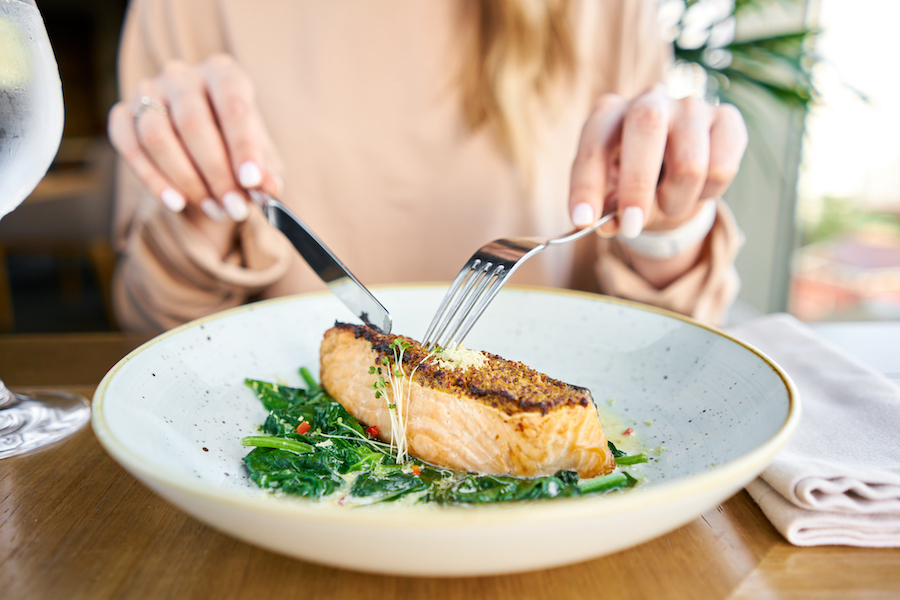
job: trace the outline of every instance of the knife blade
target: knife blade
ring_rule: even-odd
[[[392,326],[392,319],[388,311],[374,296],[349,270],[309,227],[279,200],[257,190],[251,190],[250,193],[253,200],[263,211],[271,225],[283,233],[313,270],[328,286],[331,291],[358,317],[365,323],[384,334],[390,333]]]

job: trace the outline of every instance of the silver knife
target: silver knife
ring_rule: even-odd
[[[257,190],[249,190],[253,200],[263,211],[271,225],[283,233],[313,270],[328,286],[333,293],[356,315],[366,324],[385,334],[390,333],[392,326],[392,318],[386,309],[371,293],[347,268],[308,226],[281,202],[270,196]]]

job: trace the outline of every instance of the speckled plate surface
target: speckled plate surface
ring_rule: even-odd
[[[337,320],[353,321],[353,316],[328,293],[297,296],[253,304],[198,320],[154,338],[127,356],[107,374],[94,396],[92,425],[103,446],[123,466],[152,489],[201,521],[250,543],[302,559],[356,570],[415,575],[470,575],[504,573],[562,565],[621,550],[675,529],[730,496],[758,474],[789,438],[799,421],[799,396],[787,375],[765,355],[719,332],[670,313],[606,297],[542,289],[505,288],[466,340],[468,346],[523,362],[558,379],[589,388],[604,415],[611,409],[618,414],[604,420],[608,434],[615,442],[629,426],[637,432],[636,442],[652,451],[653,461],[631,471],[646,481],[630,491],[599,497],[470,508],[391,505],[351,509],[268,495],[255,487],[242,469],[240,438],[254,433],[266,412],[242,383],[245,377],[299,385],[299,366],[317,371],[319,346],[323,333]],[[420,338],[447,286],[376,287],[375,292],[395,318],[395,332]]]

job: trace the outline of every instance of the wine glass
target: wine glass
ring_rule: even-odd
[[[63,129],[63,99],[57,64],[39,11],[33,0],[0,0],[0,219],[12,211],[31,193],[48,169],[58,149]],[[11,392],[0,379],[0,459],[32,451],[59,440],[76,431],[89,420],[90,410],[85,399],[78,395],[59,391],[39,391],[27,396]]]

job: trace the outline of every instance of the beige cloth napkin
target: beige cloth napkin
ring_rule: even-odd
[[[769,519],[791,543],[802,546],[821,545],[842,545],[884,547],[900,547],[900,387],[821,338],[794,317],[783,313],[758,318],[728,330],[732,335],[749,343],[768,355],[786,371],[798,387],[803,415],[795,435],[760,476],[746,488]]]

